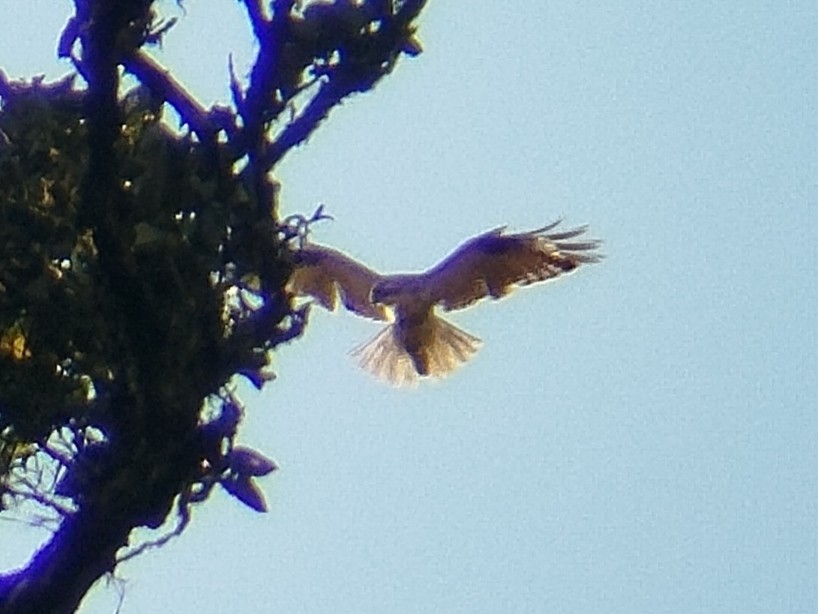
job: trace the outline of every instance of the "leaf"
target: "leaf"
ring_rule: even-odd
[[[253,478],[244,476],[231,476],[220,481],[220,483],[227,492],[250,508],[260,513],[267,513],[267,506],[262,493],[253,482]]]
[[[278,467],[275,462],[256,451],[246,447],[234,447],[231,452],[229,458],[229,464],[231,469],[239,476],[263,476],[275,471]]]

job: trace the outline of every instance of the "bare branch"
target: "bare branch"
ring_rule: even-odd
[[[184,497],[180,497],[177,504],[178,512],[178,517],[176,526],[166,534],[159,538],[145,542],[132,550],[117,558],[116,564],[119,564],[137,556],[149,549],[160,547],[168,542],[182,533],[190,521],[189,501]]]
[[[16,498],[33,501],[42,506],[52,510],[61,517],[67,516],[76,512],[72,508],[61,504],[49,497],[43,494],[39,490],[38,485],[24,477],[20,477],[17,481],[26,488],[20,488],[15,485],[5,485],[5,492]]]
[[[261,41],[267,37],[267,29],[269,25],[269,20],[265,14],[262,0],[241,0],[246,7],[253,29],[255,35],[257,40]]]
[[[309,102],[304,110],[291,122],[287,126],[269,147],[268,147],[262,163],[265,168],[272,168],[289,150],[305,141],[328,115],[331,109],[339,103],[341,99],[353,92],[356,88],[340,84],[335,81],[329,81],[322,84],[317,95]]]
[[[122,62],[126,69],[134,75],[153,92],[171,105],[179,114],[183,121],[189,125],[203,143],[212,142],[218,130],[210,118],[207,112],[170,73],[149,55],[138,49]]]

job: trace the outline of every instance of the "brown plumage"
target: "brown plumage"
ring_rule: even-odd
[[[335,249],[313,244],[305,245],[296,255],[294,272],[287,286],[293,294],[310,296],[327,309],[334,310],[339,300],[351,311],[365,317],[383,320],[393,316],[395,321],[367,343],[353,351],[360,365],[377,376],[397,385],[416,382],[418,376],[444,377],[468,359],[478,350],[481,340],[435,315],[434,310],[437,305],[446,311],[464,308],[486,297],[500,298],[508,294],[513,288],[551,279],[572,271],[581,264],[598,262],[602,257],[595,251],[601,243],[596,240],[575,240],[587,230],[586,226],[560,232],[551,232],[559,221],[537,230],[507,235],[503,226],[470,239],[433,268],[423,273],[382,276]]]

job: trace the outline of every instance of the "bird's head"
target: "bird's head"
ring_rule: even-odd
[[[370,296],[370,300],[373,304],[394,305],[400,300],[400,296],[404,295],[412,290],[411,278],[414,276],[406,275],[396,275],[381,280],[373,285]]]
[[[384,280],[375,284],[372,288],[370,296],[370,301],[374,304],[389,304],[395,302],[389,298],[395,296],[396,289],[390,280]]]

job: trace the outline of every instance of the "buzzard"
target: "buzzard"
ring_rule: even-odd
[[[347,309],[363,317],[392,322],[369,341],[351,352],[362,368],[395,385],[413,384],[421,377],[443,377],[471,358],[482,343],[480,339],[458,328],[435,313],[436,307],[448,311],[465,308],[486,297],[500,299],[516,287],[553,279],[574,270],[582,264],[599,262],[601,255],[596,251],[601,241],[577,239],[587,231],[586,226],[553,232],[559,221],[536,230],[509,235],[502,226],[468,240],[437,265],[423,273],[390,275],[381,275],[341,252],[321,245],[306,242],[294,256],[294,269],[287,287],[292,294],[311,297],[326,309],[334,311],[340,299]]]

